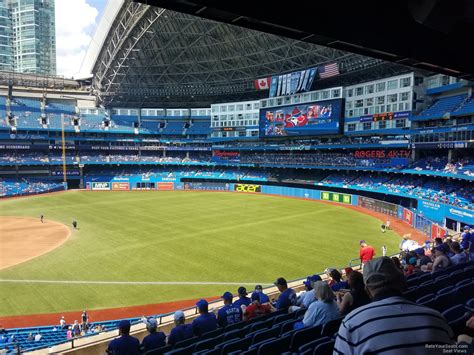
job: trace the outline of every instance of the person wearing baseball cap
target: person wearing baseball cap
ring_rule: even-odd
[[[292,306],[296,305],[296,295],[295,291],[287,286],[287,282],[284,278],[280,277],[274,283],[275,287],[276,285],[278,289],[281,292],[275,305],[275,309],[279,310],[283,309],[288,310]]]
[[[193,331],[194,335],[199,336],[207,332],[217,329],[218,325],[216,317],[214,313],[208,311],[208,303],[205,299],[201,299],[196,303],[200,316],[194,319],[192,323]]]
[[[244,314],[244,318],[246,321],[263,315],[268,314],[272,311],[272,308],[270,304],[261,304],[261,297],[262,293],[257,291],[254,291],[251,296],[252,303],[246,308]]]
[[[429,344],[448,345],[454,344],[454,333],[442,315],[436,310],[416,304],[404,298],[401,293],[406,289],[404,276],[389,257],[382,257],[366,262],[363,272],[363,279],[368,293],[373,302],[353,310],[345,317],[339,329],[334,348],[334,354],[349,354],[382,353],[390,349],[390,353],[432,354],[434,346],[430,348]]]
[[[191,324],[185,324],[185,315],[183,311],[179,310],[174,313],[174,319],[175,327],[171,331],[168,337],[168,344],[173,346],[177,343],[184,340],[192,338],[194,336],[193,329]]]
[[[360,256],[361,264],[363,265],[369,261],[372,260],[375,255],[376,255],[375,250],[373,247],[368,245],[365,240],[360,240],[359,245],[360,243]]]
[[[233,297],[232,293],[227,291],[220,297],[223,299],[224,305],[218,312],[217,316],[217,320],[220,327],[222,327],[242,321],[242,317],[243,313],[241,308],[232,304]]]
[[[162,332],[157,332],[157,322],[155,318],[151,317],[146,320],[146,327],[149,333],[143,340],[141,346],[141,351],[146,352],[152,350],[157,349],[166,345],[166,335]]]
[[[469,225],[465,225],[463,228],[463,232],[461,235],[461,239],[460,246],[464,249],[467,254],[469,254],[470,260],[474,260],[474,231],[471,231],[471,227]]]
[[[121,355],[125,355],[129,354],[132,355],[136,355],[140,354],[140,343],[138,339],[129,335],[131,325],[129,320],[123,320],[119,322],[118,327],[120,337],[115,339],[111,341],[107,349],[108,354]]]
[[[269,303],[270,301],[269,297],[263,292],[263,288],[262,285],[256,285],[254,291],[260,293],[260,303],[263,304]]]
[[[247,307],[251,303],[251,299],[248,297],[246,296],[248,295],[247,291],[245,287],[242,286],[238,288],[238,293],[239,299],[234,302],[234,306],[236,306],[240,308],[243,306]]]

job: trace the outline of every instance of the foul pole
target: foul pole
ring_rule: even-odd
[[[61,114],[61,127],[62,147],[62,152],[63,172],[63,182],[67,184],[67,180],[66,159],[66,153],[65,140],[64,121],[64,114]]]

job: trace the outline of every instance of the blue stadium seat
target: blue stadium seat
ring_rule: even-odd
[[[225,341],[237,338],[242,338],[248,333],[249,329],[245,327],[244,328],[231,330],[232,331],[227,331],[223,334],[224,338],[224,342]]]
[[[279,315],[273,319],[273,323],[274,325],[279,323],[283,323],[284,322],[295,318],[295,315],[291,313],[287,313],[285,314]]]
[[[280,332],[280,336],[286,333],[294,330],[294,324],[299,320],[294,319],[293,320],[289,320],[285,322],[281,323]]]
[[[464,285],[457,288],[456,289],[458,297],[461,302],[465,302],[469,300],[474,297],[474,282],[471,281],[470,283]]]
[[[467,278],[473,278],[474,276],[474,265],[472,265],[465,267],[464,270],[466,277]]]
[[[344,317],[340,317],[340,318],[335,319],[328,322],[324,324],[321,333],[322,336],[327,336],[331,337],[336,333],[337,333]]]
[[[332,355],[333,353],[335,342],[334,340],[330,340],[330,341],[317,345],[314,350],[313,355]]]
[[[230,341],[220,344],[219,347],[221,349],[221,353],[224,354],[238,350],[244,350],[248,349],[251,344],[251,339],[249,338],[245,338],[241,339],[234,339]]]
[[[449,286],[451,286],[455,283],[451,281],[450,275],[444,275],[437,277],[434,281],[434,286],[436,290],[441,290]]]
[[[463,279],[463,280],[456,283],[455,286],[457,288],[458,288],[466,284],[469,284],[471,281],[471,279]]]
[[[451,286],[446,288],[442,291],[449,289],[448,291],[441,293],[439,293],[436,295],[434,308],[441,312],[445,311],[446,310],[453,304],[453,300],[456,299],[457,294],[457,290],[453,287]]]
[[[458,304],[446,310],[442,313],[455,333],[459,334],[462,329],[464,329],[466,321],[470,318],[471,312],[467,309],[462,304]]]
[[[322,343],[332,340],[331,338],[326,336],[327,337],[323,337],[310,342],[303,345],[298,348],[298,353],[302,354],[308,351],[310,351],[309,354],[312,354],[316,346]]]
[[[290,347],[290,351],[296,351],[302,345],[309,342],[317,339],[321,337],[321,333],[323,328],[323,324],[315,326],[308,327],[298,330],[293,334]]]
[[[251,344],[255,344],[267,339],[275,337],[278,337],[280,333],[280,330],[278,326],[268,329],[263,329],[256,332],[252,333],[251,337]]]
[[[167,352],[171,351],[173,347],[170,345],[166,345],[168,346],[161,347],[161,348],[148,351],[145,353],[143,354],[148,355],[161,355],[166,353]]]
[[[194,348],[193,351],[195,351],[208,350],[213,348],[218,344],[224,340],[224,336],[225,335],[221,334],[220,335],[199,341],[194,344]]]
[[[183,347],[175,349],[165,353],[165,354],[170,355],[185,355],[190,354],[192,353],[194,348],[194,344],[193,344],[186,347]]]
[[[291,337],[280,337],[280,338],[263,342],[258,347],[258,355],[271,355],[283,352],[289,349],[291,339],[289,338]]]

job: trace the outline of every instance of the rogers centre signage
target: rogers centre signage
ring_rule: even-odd
[[[354,158],[359,159],[371,159],[392,158],[411,158],[411,151],[403,149],[396,150],[395,148],[391,150],[356,150],[354,153]]]
[[[235,184],[234,186],[234,190],[238,192],[250,192],[254,193],[257,192],[261,192],[261,185],[245,184]]]

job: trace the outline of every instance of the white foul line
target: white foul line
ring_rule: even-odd
[[[244,282],[240,283],[234,282],[197,282],[175,281],[162,282],[158,281],[89,281],[67,280],[30,280],[8,279],[0,279],[0,282],[25,283],[41,283],[64,284],[105,284],[128,285],[240,285],[259,284],[263,286],[267,286],[272,284],[267,283],[251,282]]]

